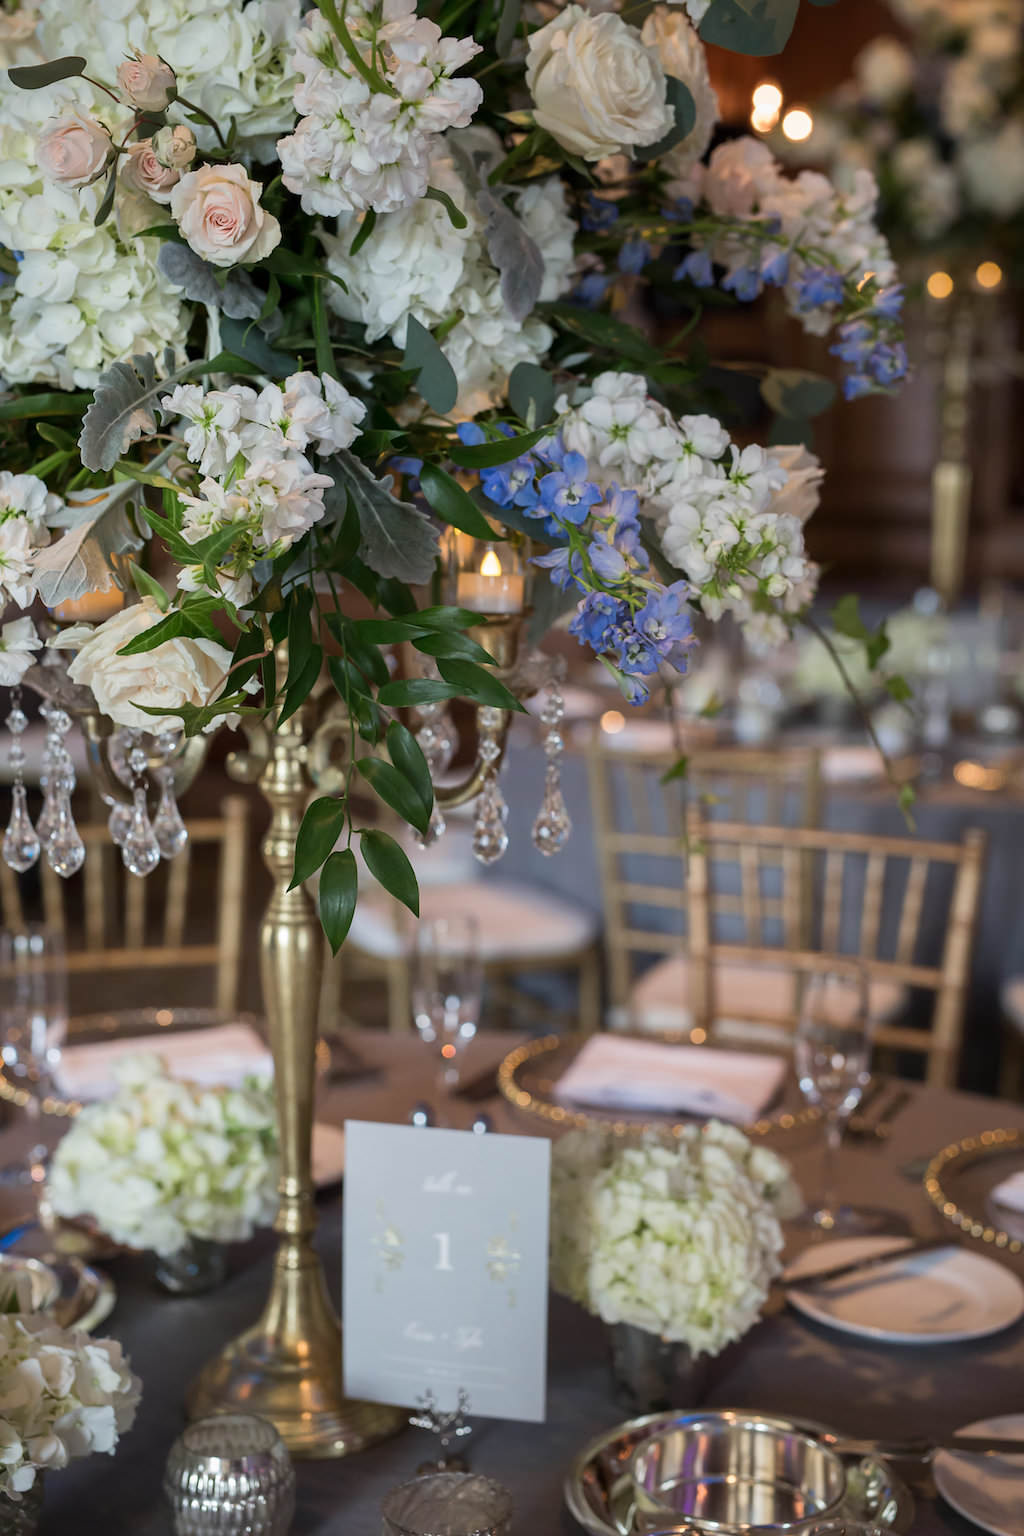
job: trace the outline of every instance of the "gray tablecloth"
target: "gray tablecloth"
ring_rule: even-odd
[[[1024,1408],[1024,1324],[978,1344],[910,1348],[884,1347],[825,1331],[775,1303],[754,1331],[717,1361],[708,1403],[782,1411],[833,1424],[856,1436],[938,1435],[980,1417]],[[187,1384],[219,1346],[255,1319],[267,1290],[270,1246],[265,1236],[233,1252],[231,1276],[221,1289],[202,1298],[176,1299],[155,1292],[142,1259],[123,1259],[110,1267],[120,1289],[118,1307],[104,1330],[121,1339],[145,1384],[137,1424],[113,1458],[94,1456],[48,1478],[43,1536],[166,1536],[172,1529],[160,1486],[168,1449],[182,1425],[182,1401]],[[472,1463],[512,1488],[517,1503],[516,1536],[567,1536],[578,1529],[562,1505],[562,1478],[583,1443],[620,1419],[610,1394],[602,1327],[572,1305],[554,1297],[551,1312],[548,1418],[541,1426],[489,1421],[473,1440]],[[847,1147],[842,1160],[843,1193],[892,1210],[895,1225],[924,1234],[942,1229],[918,1185],[899,1171],[908,1160],[958,1137],[998,1125],[1024,1127],[1024,1109],[976,1097],[921,1089],[896,1121],[890,1142]],[[424,1434],[413,1431],[346,1461],[299,1464],[295,1536],[377,1536],[382,1493],[411,1474],[428,1450]],[[365,1034],[356,1043],[368,1060],[388,1069],[379,1076],[333,1087],[324,1095],[320,1117],[338,1123],[349,1117],[399,1121],[428,1090],[433,1066],[419,1040]],[[340,1260],[340,1199],[333,1193],[322,1197],[320,1241],[332,1294],[338,1299]],[[818,1139],[810,1126],[775,1139],[792,1157],[804,1187],[813,1191],[818,1173]],[[926,1536],[972,1529],[932,1496],[925,1483],[914,1531]],[[475,1041],[465,1065],[471,1075],[499,1058],[510,1041],[491,1035]],[[540,1125],[496,1100],[488,1105],[500,1130],[536,1133]],[[0,1135],[0,1161],[16,1154],[21,1136],[14,1128]],[[15,1198],[5,1190],[1,1209],[11,1217]],[[468,1124],[473,1111],[462,1101],[457,1112]]]

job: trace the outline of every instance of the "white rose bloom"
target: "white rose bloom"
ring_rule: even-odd
[[[915,70],[913,54],[898,38],[884,35],[875,38],[858,53],[854,61],[854,73],[864,99],[873,104],[885,106],[897,101],[909,91],[913,83]]]
[[[688,87],[696,107],[696,120],[691,132],[660,159],[661,167],[675,180],[682,178],[696,162],[702,160],[710,144],[718,115],[718,101],[710,82],[705,49],[693,27],[682,13],[658,6],[647,16],[642,27],[642,41],[656,49],[665,73],[679,79]]]
[[[614,14],[589,15],[579,5],[570,4],[544,27],[531,34],[528,44],[526,80],[535,104],[534,119],[565,148],[590,160],[654,144],[669,132],[674,118],[666,100],[665,76],[655,48],[646,45],[639,31]]]
[[[774,446],[769,451],[769,457],[785,470],[788,477],[784,485],[776,492],[769,505],[769,509],[776,517],[787,516],[795,517],[801,524],[805,523],[819,505],[822,484],[825,471],[818,458],[803,445]]]
[[[1001,218],[1010,218],[1024,206],[1024,117],[1008,118],[995,134],[972,141],[960,148],[959,163],[966,187],[968,202],[976,208]]]
[[[179,637],[165,641],[152,650],[125,657],[117,654],[121,647],[159,622],[163,615],[155,599],[148,596],[99,625],[71,662],[68,671],[71,681],[91,688],[100,711],[120,725],[151,732],[156,718],[143,712],[142,706],[174,710],[185,704],[202,706],[214,701],[223,690],[231,658],[229,649],[210,640]]]

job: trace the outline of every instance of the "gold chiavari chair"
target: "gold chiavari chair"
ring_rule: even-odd
[[[685,777],[663,781],[677,755],[632,752],[597,741],[588,752],[592,812],[602,881],[610,1018],[612,1026],[656,1030],[679,1030],[693,1027],[687,1002],[688,960],[686,949],[686,805],[697,800],[706,805],[709,816],[787,826],[814,826],[820,819],[822,796],[820,753],[807,747],[768,750],[733,747],[701,750],[690,756]],[[716,893],[716,912],[726,917],[742,916],[742,894],[734,891]],[[729,993],[743,994],[753,979],[743,967],[727,978]]]
[[[96,977],[94,1005],[79,1011],[96,1012],[108,1005],[103,982],[110,986],[114,975],[160,970],[169,978],[204,969],[214,975],[214,1004],[218,1010],[231,1011],[238,1007],[247,891],[249,802],[239,794],[224,798],[220,816],[186,821],[190,839],[180,854],[143,879],[124,870],[105,823],[80,824],[78,829],[87,850],[82,872],[65,882],[42,859],[38,869],[41,914],[47,925],[65,937],[69,978],[81,977],[92,991],[91,978]],[[19,877],[0,861],[0,908],[5,926],[15,928],[40,915],[37,903],[28,911],[29,877]],[[218,864],[215,880],[211,881],[207,849]]]
[[[726,964],[744,964],[775,975],[775,985],[752,997],[744,1018],[796,1027],[802,976],[855,958],[867,973],[877,1046],[924,1057],[926,1081],[947,1087],[955,1082],[985,850],[985,833],[970,828],[958,844],[830,830],[737,825],[708,820],[694,803],[686,812],[689,851],[690,1005],[696,1025],[710,1033],[722,1010],[719,979]],[[744,931],[740,942],[722,941],[715,934],[713,887],[723,864],[736,856],[745,912]],[[932,994],[931,1024],[925,1029],[892,1022],[892,995],[916,990]],[[782,868],[781,923],[775,922],[774,941],[765,937],[772,924],[763,899],[763,878],[767,860]],[[809,888],[814,918],[809,935],[802,923]],[[780,1009],[779,989],[784,989],[785,1007]]]

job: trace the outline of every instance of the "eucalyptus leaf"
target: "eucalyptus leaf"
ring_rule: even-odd
[[[414,316],[410,315],[407,322],[406,341],[402,367],[417,372],[416,388],[429,406],[440,415],[446,415],[454,406],[458,396],[458,382],[453,368],[433,336]]]
[[[836,399],[836,386],[830,379],[807,370],[795,369],[772,369],[761,382],[761,394],[767,404],[780,414],[799,419],[810,419],[828,409]]]
[[[224,282],[218,268],[203,259],[186,244],[163,243],[157,257],[157,267],[169,282],[181,288],[186,299],[221,311],[231,319],[255,319],[261,315],[263,295],[247,272],[231,271]]]
[[[36,65],[15,67],[8,71],[8,78],[13,85],[26,90],[33,90],[47,87],[60,81],[82,75],[87,65],[87,59],[81,56],[71,55]]]
[[[106,591],[115,585],[112,572],[112,557],[143,548],[144,541],[130,521],[127,511],[139,493],[133,482],[127,481],[100,491],[90,490],[70,492],[65,507],[51,521],[53,526],[67,528],[67,532],[50,545],[35,552],[33,559],[35,577],[41,598],[48,607],[75,600],[92,590]]]
[[[782,51],[790,35],[797,15],[800,0],[739,0],[713,0],[698,30],[703,41],[743,54],[757,57],[777,54]]]
[[[392,495],[393,476],[378,479],[350,450],[342,449],[324,463],[324,470],[334,478],[336,489],[356,507],[362,535],[359,556],[378,575],[416,584],[428,582],[433,574],[439,544],[439,535],[426,513],[412,504],[400,501]]]
[[[358,871],[354,853],[349,848],[329,853],[321,873],[318,894],[318,906],[322,926],[333,953],[337,954],[349,932],[358,897]]]
[[[696,105],[690,88],[678,77],[668,73],[666,77],[666,102],[672,108],[674,116],[673,127],[658,141],[652,145],[640,148],[635,153],[638,160],[647,161],[659,158],[684,140],[696,125]]]
[[[152,354],[137,354],[128,362],[116,361],[99,378],[92,402],[86,410],[79,440],[79,447],[84,467],[94,471],[109,471],[133,442],[156,431],[157,425],[154,409],[156,397],[167,385],[166,381],[157,381],[155,360]]]
[[[554,381],[547,371],[535,363],[521,361],[515,365],[509,379],[509,400],[516,413],[531,429],[545,425],[554,417],[556,393]]]

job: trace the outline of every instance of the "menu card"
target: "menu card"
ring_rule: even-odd
[[[350,1121],[346,1123],[343,1295],[345,1393],[351,1397],[413,1407],[430,1391],[442,1411],[455,1409],[461,1388],[468,1394],[470,1415],[536,1421],[545,1418],[550,1142],[537,1138]]]

